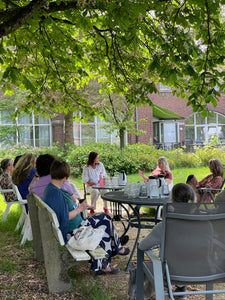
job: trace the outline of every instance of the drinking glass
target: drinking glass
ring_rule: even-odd
[[[139,196],[141,197],[145,197],[146,199],[147,195],[147,185],[145,183],[141,183],[140,187],[140,191]]]

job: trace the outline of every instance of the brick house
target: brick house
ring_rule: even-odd
[[[150,98],[155,106],[153,108],[148,105],[138,107],[134,112],[134,120],[146,119],[146,121],[138,125],[138,128],[145,131],[146,133],[138,136],[130,135],[127,136],[127,142],[133,144],[138,142],[148,144],[154,142],[165,149],[169,149],[177,145],[188,143],[203,143],[207,140],[216,135],[225,144],[225,97],[222,92],[217,107],[213,107],[210,103],[208,107],[213,113],[211,117],[203,118],[199,114],[193,113],[192,107],[186,105],[187,101],[174,96],[169,88],[160,86],[160,93],[150,95]],[[59,142],[64,143],[64,135],[65,129],[64,118],[64,114],[60,114],[53,118],[49,119],[31,114],[30,116],[23,116],[18,118],[17,123],[24,129],[20,132],[15,134],[14,141],[16,143],[20,142],[34,146],[47,146],[54,142]],[[110,135],[100,126],[104,124],[104,120],[102,120],[96,116],[93,121],[86,124],[79,122],[73,122],[74,142],[77,146],[84,144],[88,141],[97,142],[119,143],[119,139],[113,134]],[[10,126],[16,122],[14,120],[12,123],[4,121],[5,112],[1,111],[0,120],[0,125],[6,125]]]
[[[184,118],[182,119],[177,118],[173,119],[169,117],[164,119],[155,118],[154,113],[154,107],[153,109],[148,105],[138,107],[138,119],[146,118],[147,122],[139,125],[139,129],[147,131],[146,133],[138,137],[130,136],[127,141],[132,144],[136,142],[145,143],[153,142],[153,137],[156,137],[158,144],[174,144],[179,143],[183,144],[191,140],[192,143],[200,143],[212,137],[212,135],[217,135],[224,144],[225,140],[225,96],[222,92],[221,94],[220,100],[215,108],[212,104],[208,104],[208,109],[213,112],[213,117],[202,118],[199,113],[193,113],[192,107],[187,105],[187,100],[179,98],[173,95],[170,89],[164,89],[166,90],[161,90],[159,94],[152,94],[150,98],[154,104],[170,111]]]

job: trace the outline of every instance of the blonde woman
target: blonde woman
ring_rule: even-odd
[[[164,175],[164,178],[167,179],[168,179],[168,185],[170,185],[172,181],[172,174],[170,170],[169,165],[166,158],[165,157],[161,157],[158,159],[157,168],[149,175],[152,176]],[[143,178],[145,183],[149,181],[149,178],[146,176],[144,171],[139,170],[139,175]]]
[[[27,199],[26,198],[29,193],[28,187],[36,174],[36,169],[35,167],[36,163],[36,159],[35,155],[31,153],[27,153],[22,156],[17,163],[12,173],[12,177],[13,181],[18,187],[20,193],[23,199]]]

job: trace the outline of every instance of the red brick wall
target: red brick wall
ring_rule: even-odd
[[[149,97],[153,103],[161,107],[169,110],[175,113],[184,117],[184,120],[179,120],[180,124],[180,142],[184,141],[185,137],[184,135],[185,119],[193,114],[193,110],[191,106],[187,106],[187,100],[183,99],[173,96],[171,92],[162,92],[159,94],[153,94],[149,96]],[[144,107],[138,107],[138,119],[145,118],[149,120],[145,123],[138,124],[140,130],[145,130],[147,133],[138,137],[139,142],[148,144],[151,139],[152,142],[153,134],[153,125],[152,121],[153,121],[152,111],[148,104]],[[220,100],[215,108],[211,103],[208,106],[209,110],[225,115],[225,96],[222,92]],[[128,138],[128,142],[132,144],[136,142],[136,138],[137,137],[133,136]]]

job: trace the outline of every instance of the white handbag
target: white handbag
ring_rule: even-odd
[[[95,250],[97,246],[98,246],[102,239],[104,234],[104,230],[100,228],[94,228],[91,226],[81,226],[73,231],[73,236],[69,239],[68,244],[70,248],[83,251],[90,250]]]

